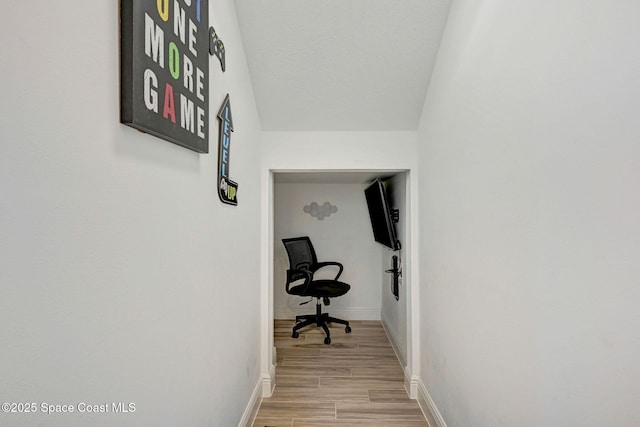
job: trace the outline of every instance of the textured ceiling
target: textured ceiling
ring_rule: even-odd
[[[413,130],[417,128],[435,58],[446,21],[451,0],[235,0],[235,4],[262,127],[266,131],[368,131]]]

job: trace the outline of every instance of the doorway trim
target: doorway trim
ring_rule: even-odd
[[[275,350],[273,338],[274,306],[273,258],[274,232],[274,173],[301,172],[355,172],[406,173],[406,209],[409,226],[406,233],[407,243],[405,256],[409,274],[405,282],[407,297],[407,309],[406,318],[407,334],[406,363],[403,367],[404,371],[405,387],[411,399],[418,398],[419,368],[419,300],[418,237],[418,202],[417,198],[418,180],[416,169],[315,169],[311,170],[291,169],[277,169],[263,168],[261,172],[261,232],[260,305],[261,311],[260,342],[262,397],[270,397],[275,386]]]

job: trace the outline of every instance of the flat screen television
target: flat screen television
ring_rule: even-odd
[[[395,251],[400,249],[400,243],[397,238],[394,223],[393,223],[386,189],[380,178],[378,178],[364,190],[375,241]]]

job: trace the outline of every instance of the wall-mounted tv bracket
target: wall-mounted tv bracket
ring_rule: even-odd
[[[399,300],[399,278],[402,274],[401,270],[398,266],[398,256],[394,255],[392,258],[392,269],[384,271],[393,275],[392,280],[392,292],[396,300]]]
[[[393,223],[398,223],[399,221],[399,209],[391,209],[391,218]]]
[[[214,55],[219,59],[221,66],[223,73],[226,68],[225,53],[225,49],[224,44],[217,34],[214,28],[210,26],[209,31],[209,51],[210,55]]]

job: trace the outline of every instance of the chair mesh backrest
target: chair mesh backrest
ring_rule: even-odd
[[[289,258],[290,269],[308,268],[317,263],[316,255],[312,245],[308,237],[299,237],[301,238],[282,239]]]

